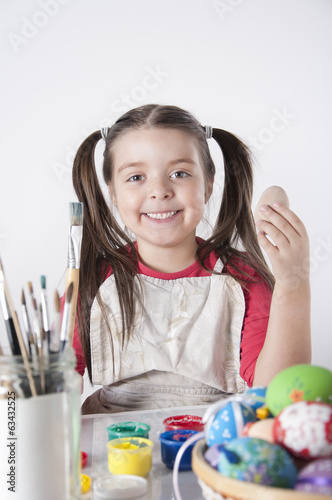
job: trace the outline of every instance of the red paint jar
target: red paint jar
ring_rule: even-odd
[[[88,458],[88,454],[85,452],[81,451],[81,465],[82,469],[86,467],[87,466]]]
[[[202,421],[202,417],[194,415],[175,415],[164,419],[163,423],[165,431],[176,430],[187,430],[204,431],[204,424]]]

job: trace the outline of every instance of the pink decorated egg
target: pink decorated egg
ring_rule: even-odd
[[[291,453],[295,456],[307,459],[332,457],[332,406],[328,404],[314,401],[301,401],[286,407],[274,420],[273,433],[275,441],[285,447]]]

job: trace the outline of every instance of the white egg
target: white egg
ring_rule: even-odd
[[[258,201],[255,208],[254,213],[254,219],[256,223],[259,220],[268,220],[260,210],[261,205],[267,205],[272,207],[274,202],[279,202],[289,208],[289,200],[287,194],[284,189],[279,186],[271,186],[264,191]]]

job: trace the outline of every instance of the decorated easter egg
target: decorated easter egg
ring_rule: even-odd
[[[299,364],[286,368],[275,376],[268,387],[266,393],[266,405],[274,417],[289,405],[299,401],[321,401],[332,405],[332,371],[325,368],[307,364]]]
[[[248,388],[244,394],[243,395],[243,402],[251,407],[256,411],[256,410],[266,404],[265,403],[265,402],[267,387],[263,386],[255,386],[257,387]]]
[[[305,459],[312,458],[321,458],[332,457],[332,406],[325,403],[310,401],[300,401],[285,408],[275,419],[273,429],[273,435],[276,441],[282,445],[294,455]]]
[[[295,483],[297,475],[297,469],[290,454],[284,448],[279,445],[269,443],[262,439],[247,437],[241,437],[233,440],[224,447],[228,453],[221,454],[218,469],[221,474],[238,480],[262,484],[263,485],[285,488],[292,488]]]
[[[208,447],[204,453],[204,457],[207,462],[214,468],[217,469],[220,460],[220,456],[221,454],[224,450],[224,445],[220,444],[218,445],[214,445],[210,447]]]
[[[242,434],[242,430],[247,422],[256,420],[256,415],[252,408],[240,401],[233,401],[235,400],[226,402],[224,406],[217,412],[213,419],[209,420],[205,427],[206,439],[207,446],[226,443]]]
[[[263,439],[273,444],[275,441],[273,434],[274,419],[272,418],[267,419],[259,420],[255,422],[251,422],[246,425],[243,430],[242,435]]]
[[[295,485],[295,489],[301,491],[311,493],[317,493],[323,495],[332,495],[332,457],[327,459],[320,459],[312,461],[302,469],[298,475],[297,480]]]

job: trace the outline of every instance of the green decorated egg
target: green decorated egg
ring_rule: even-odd
[[[286,368],[275,376],[268,387],[266,394],[266,405],[270,411],[274,416],[278,415],[284,408],[293,403],[300,401],[316,401],[328,403],[332,405],[332,371],[322,367],[306,364],[299,364]]]
[[[225,476],[238,480],[250,482],[270,486],[282,488],[292,488],[295,483],[297,475],[297,469],[292,458],[282,446],[276,444],[272,444],[262,439],[247,437],[240,437],[233,440],[225,446],[223,451],[220,455],[218,466],[219,472]]]

